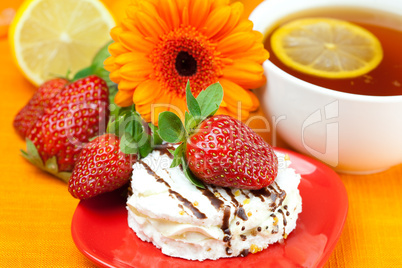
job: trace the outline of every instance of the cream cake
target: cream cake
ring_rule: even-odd
[[[205,189],[196,188],[186,177],[180,167],[170,168],[173,157],[165,147],[154,151],[145,158],[134,164],[131,182],[132,193],[127,200],[128,218],[128,224],[143,241],[151,242],[166,255],[192,260],[216,259],[226,257],[244,256],[261,251],[271,244],[282,241],[294,230],[298,216],[302,209],[302,203],[298,188],[300,180],[300,175],[296,174],[294,169],[289,168],[290,161],[283,154],[277,153],[279,163],[278,174],[274,182],[269,186],[259,190],[245,190],[233,188],[226,188],[207,185]]]

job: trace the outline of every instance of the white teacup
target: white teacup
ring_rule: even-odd
[[[327,89],[301,80],[281,70],[268,60],[264,64],[265,73],[267,77],[267,84],[259,90],[259,98],[265,114],[270,118],[276,132],[287,143],[296,150],[317,158],[340,172],[355,173],[372,173],[383,170],[402,162],[402,96],[368,96],[345,93]],[[392,0],[328,0],[324,1],[310,0],[268,0],[261,3],[252,13],[250,17],[254,24],[254,29],[264,34],[280,19],[290,14],[306,9],[329,6],[344,6],[372,8],[397,14],[402,15],[402,1]]]

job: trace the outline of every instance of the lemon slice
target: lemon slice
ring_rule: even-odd
[[[103,4],[98,0],[28,0],[21,5],[10,27],[9,37],[12,51],[17,64],[25,76],[33,83],[38,85],[55,76],[64,76],[69,72],[74,74],[79,70],[90,65],[92,59],[99,49],[110,40],[109,30],[115,25],[114,18]]]
[[[328,78],[347,78],[356,77],[367,73],[376,67],[381,61],[383,57],[383,53],[381,45],[379,41],[372,33],[361,27],[351,23],[341,20],[325,18],[307,18],[305,19],[299,19],[288,23],[277,29],[271,36],[271,47],[276,56],[287,66],[301,72],[316,76]]]

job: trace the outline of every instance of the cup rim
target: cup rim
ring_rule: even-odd
[[[398,103],[402,102],[402,95],[381,96],[365,95],[343,92],[312,84],[296,77],[284,71],[271,62],[268,58],[263,64],[263,67],[266,71],[268,68],[272,71],[291,82],[299,84],[305,89],[309,90],[318,94],[324,94],[338,99],[342,99],[354,101],[372,102],[383,103]],[[249,17],[249,18],[253,23],[255,31],[256,20],[257,16],[261,15],[262,10],[266,8],[266,6],[271,6],[278,2],[282,2],[282,0],[271,0],[267,1],[265,0],[258,5],[252,12]],[[264,25],[265,28],[268,28],[267,25]],[[262,33],[264,36],[265,34],[263,31]],[[269,77],[266,79],[269,80]]]

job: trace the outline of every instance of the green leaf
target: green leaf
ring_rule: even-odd
[[[182,169],[183,167],[183,172],[189,181],[195,185],[196,186],[200,188],[205,189],[205,187],[203,183],[193,175],[191,171],[188,167],[185,157],[183,156],[181,159]]]
[[[185,114],[185,126],[187,133],[191,133],[194,128],[196,127],[197,123],[193,116],[186,111]]]
[[[67,183],[68,183],[71,173],[69,172],[59,172],[56,155],[50,158],[44,163],[40,156],[38,151],[33,143],[33,142],[28,139],[26,139],[27,150],[26,152],[22,150],[21,149],[22,155],[22,156],[34,165],[43,170],[59,178],[63,181]]]
[[[96,67],[92,65],[83,69],[82,69],[75,74],[72,80],[75,81],[79,79],[84,78],[95,73]]]
[[[112,82],[109,77],[109,73],[108,71],[104,69],[104,65],[103,63],[109,56],[110,58],[110,54],[108,50],[108,46],[114,41],[111,40],[103,46],[97,53],[94,57],[92,61],[91,65],[77,72],[74,76],[72,80],[75,81],[82,78],[86,77],[90,75],[96,75],[103,79],[107,83],[108,87],[112,87],[116,84]]]
[[[148,125],[150,128],[152,132],[152,138],[151,143],[152,141],[152,146],[154,146],[159,145],[163,143],[163,141],[159,135],[158,131],[158,127],[157,127],[151,123],[148,124]]]
[[[142,132],[141,138],[138,142],[139,150],[139,152],[142,158],[146,157],[149,153],[151,153],[153,149],[151,145],[151,136],[145,132]]]
[[[188,80],[186,87],[186,94],[187,106],[190,113],[197,121],[200,118],[201,114],[201,109],[196,99],[193,95],[190,88],[190,81]]]
[[[125,133],[121,136],[120,141],[120,149],[123,153],[128,154],[137,154],[139,150],[138,147],[137,143],[132,136],[128,133]]]
[[[173,157],[173,161],[170,167],[171,168],[177,167],[177,166],[181,164],[182,159],[184,150],[184,143],[182,143],[174,150],[169,150],[169,152],[171,152],[174,158]]]
[[[22,154],[22,156],[32,163],[34,165],[42,169],[44,169],[44,165],[43,161],[40,156],[37,150],[37,149],[31,140],[27,139],[26,140],[27,152],[21,150]]]
[[[110,40],[100,49],[93,59],[92,64],[93,65],[97,67],[102,67],[103,69],[103,64],[106,59],[111,56],[108,50],[109,45],[113,43],[113,40]]]
[[[159,114],[159,134],[162,139],[167,142],[172,143],[176,143],[187,140],[185,139],[187,134],[182,122],[181,121],[179,117],[175,114],[171,112],[167,111],[166,111]]]
[[[201,116],[204,118],[214,115],[218,109],[223,99],[224,92],[222,86],[218,83],[214,83],[204,90],[200,92],[200,93],[197,98],[197,100],[201,109]]]

